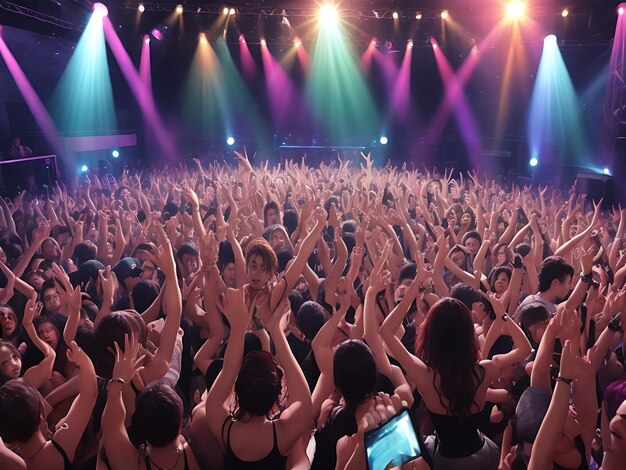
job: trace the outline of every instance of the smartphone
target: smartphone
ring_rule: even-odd
[[[369,470],[383,470],[389,467],[390,462],[393,467],[400,466],[421,456],[421,449],[407,409],[403,409],[388,421],[380,427],[366,432],[364,436],[367,464]]]

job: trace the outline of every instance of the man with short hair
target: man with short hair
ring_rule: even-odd
[[[556,313],[557,305],[565,299],[570,291],[574,274],[574,268],[560,256],[550,256],[543,261],[540,267],[538,275],[539,286],[539,293],[527,296],[520,305],[520,307],[533,302],[537,302],[545,306],[551,314]],[[517,322],[519,309],[515,316]]]

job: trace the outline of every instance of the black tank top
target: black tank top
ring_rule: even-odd
[[[442,456],[450,458],[459,458],[471,455],[481,449],[484,443],[484,439],[482,435],[478,430],[479,413],[473,414],[463,420],[451,415],[445,415],[434,413],[428,410],[429,415],[437,433],[438,443],[438,451]]]
[[[256,461],[245,461],[238,458],[234,453],[230,444],[230,433],[234,422],[229,416],[224,424],[230,420],[230,422],[227,433],[226,448],[224,459],[224,468],[231,470],[279,470],[285,468],[287,457],[280,454],[277,443],[277,437],[274,420],[272,421],[273,435],[273,447],[269,454],[262,458]]]

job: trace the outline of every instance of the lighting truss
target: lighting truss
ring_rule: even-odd
[[[34,19],[39,21],[48,23],[62,28],[81,32],[84,28],[84,24],[77,24],[45,13],[4,0],[0,0],[0,9],[4,10]]]

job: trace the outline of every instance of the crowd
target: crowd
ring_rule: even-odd
[[[253,167],[244,153],[235,168],[215,163],[120,175],[91,175],[80,182],[59,183],[46,195],[22,193],[12,200],[0,200],[0,468],[5,469],[363,469],[372,467],[367,437],[406,408],[421,452],[397,456],[383,468],[420,469],[626,469],[626,379],[621,315],[626,308],[626,252],[624,248],[626,210],[604,211],[581,195],[542,188],[504,188],[475,174],[453,176],[373,165],[372,158],[308,167],[303,161]]]

